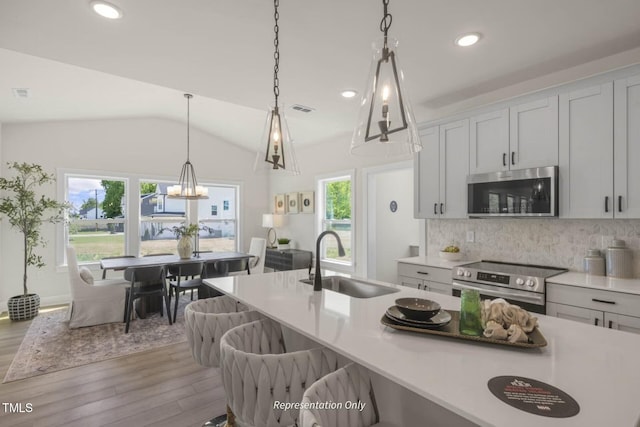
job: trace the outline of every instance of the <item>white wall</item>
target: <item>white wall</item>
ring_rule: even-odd
[[[310,146],[296,147],[296,153],[301,174],[296,176],[272,174],[270,182],[271,204],[268,212],[273,212],[273,198],[275,194],[291,192],[308,191],[315,191],[315,178],[320,175],[324,175],[334,172],[342,172],[355,169],[356,173],[355,184],[355,191],[356,201],[354,213],[357,248],[355,256],[355,273],[360,276],[366,276],[366,253],[364,249],[366,245],[364,224],[366,212],[364,208],[364,192],[367,187],[363,177],[363,169],[407,159],[389,159],[377,157],[353,156],[349,153],[351,133],[341,135],[324,142]],[[316,237],[315,222],[315,214],[291,214],[285,216],[285,225],[277,230],[278,237],[288,237],[294,240],[296,248],[313,251],[315,256],[315,241]],[[266,229],[261,233],[266,236]]]
[[[0,156],[3,176],[7,175],[6,162],[21,161],[41,164],[48,172],[55,172],[58,168],[123,173],[177,179],[186,155],[185,124],[168,120],[151,118],[133,119],[57,122],[22,124],[4,124],[1,129]],[[240,203],[242,208],[240,220],[241,236],[241,249],[248,249],[251,236],[263,234],[260,214],[268,209],[268,182],[253,173],[253,163],[255,154],[192,128],[191,133],[191,160],[201,181],[238,181],[241,185]],[[30,268],[29,291],[40,294],[43,304],[67,302],[69,290],[67,272],[56,267],[56,238],[55,227],[47,225],[42,234],[50,243],[39,251],[47,265],[39,270]],[[2,236],[0,247],[3,255],[0,259],[0,310],[4,310],[8,298],[21,292],[21,241],[18,234],[9,228],[3,219],[0,231]],[[53,185],[47,195],[56,198],[56,191]]]

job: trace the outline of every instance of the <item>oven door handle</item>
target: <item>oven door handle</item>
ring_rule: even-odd
[[[531,292],[525,292],[503,288],[499,291],[487,288],[481,285],[468,285],[453,281],[452,285],[453,289],[460,290],[467,289],[480,291],[479,292],[484,295],[499,298],[503,298],[525,302],[532,304],[544,306],[545,302],[544,295]]]

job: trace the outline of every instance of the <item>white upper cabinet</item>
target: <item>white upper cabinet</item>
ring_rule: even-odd
[[[613,189],[613,82],[603,84],[560,94],[559,103],[560,126],[559,130],[560,140],[559,162],[560,170],[560,216],[574,218],[612,218],[614,210]]]
[[[438,211],[438,206],[440,202],[439,189],[440,161],[439,125],[418,131],[423,148],[414,156],[414,218],[436,218],[439,216]]]
[[[470,137],[469,157],[470,161],[469,169],[471,174],[484,173],[505,170],[509,169],[508,161],[509,141],[509,109],[503,109],[501,110],[474,116],[469,119]]]
[[[470,118],[470,174],[483,173],[539,167],[553,166],[558,164],[558,99],[556,95],[517,105],[508,108],[476,116]]]
[[[421,130],[420,135],[423,148],[415,157],[414,164],[414,217],[419,218],[467,218],[467,193],[466,178],[468,174],[469,133],[468,119],[454,122]]]
[[[462,120],[440,126],[440,204],[437,212],[444,218],[467,218],[467,185],[466,180],[469,173],[469,119]]]
[[[515,106],[510,108],[510,132],[509,145],[510,149],[508,161],[511,169],[520,169],[553,166],[558,165],[558,97],[554,95],[549,97]]]
[[[615,218],[640,218],[640,74],[626,79],[616,80],[614,84],[615,113],[614,118],[614,202],[613,210]]]

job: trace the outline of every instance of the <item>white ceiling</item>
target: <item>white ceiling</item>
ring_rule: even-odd
[[[273,2],[266,0],[111,0],[125,11],[123,20],[108,21],[92,13],[88,0],[1,0],[0,5],[0,122],[6,122],[156,116],[184,120],[187,112],[182,92],[192,92],[192,125],[228,141],[254,150],[259,146],[267,107],[272,103],[273,41]],[[437,109],[503,87],[640,47],[640,0],[454,0],[397,0],[389,2],[394,21],[389,34],[400,40],[399,58],[406,74],[406,84],[418,121],[428,119]],[[378,27],[382,12],[381,0],[282,0],[280,7],[280,77],[281,99],[286,105],[295,103],[316,108],[310,115],[287,109],[292,136],[299,144],[319,142],[351,130],[356,120],[358,99],[345,100],[338,94],[345,87],[362,91],[369,66],[371,42],[380,36]],[[453,45],[456,35],[473,30],[484,34],[477,46],[463,50]],[[33,96],[25,101],[13,98],[11,88],[30,88]]]

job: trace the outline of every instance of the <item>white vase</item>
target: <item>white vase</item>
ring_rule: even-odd
[[[191,237],[186,236],[182,236],[178,241],[177,247],[178,253],[181,259],[187,259],[191,258],[193,251],[192,241]]]

